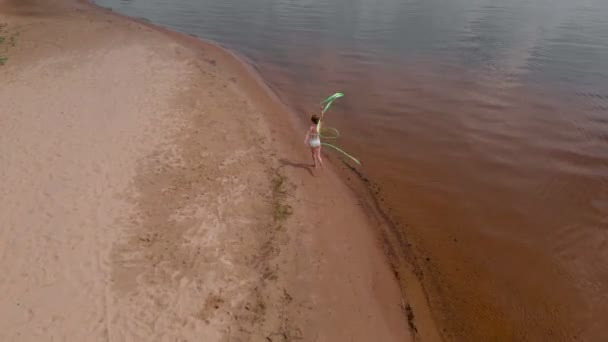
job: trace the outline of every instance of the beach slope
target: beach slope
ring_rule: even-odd
[[[332,169],[311,170],[302,132],[295,131],[293,119],[263,88],[243,64],[219,47],[124,18],[77,1],[0,1],[1,55],[5,58],[0,70],[0,197],[0,341],[408,341],[412,338],[404,308],[405,302],[370,221],[356,199]]]

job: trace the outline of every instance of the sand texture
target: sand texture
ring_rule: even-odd
[[[374,224],[331,167],[323,172],[311,170],[302,132],[294,131],[294,122],[255,86],[255,82],[225,50],[110,14],[83,3],[68,1],[9,1],[0,2],[1,35],[14,38],[0,52],[8,58],[0,70],[0,318],[0,341],[406,341],[413,339],[403,307],[404,299],[375,233]]]

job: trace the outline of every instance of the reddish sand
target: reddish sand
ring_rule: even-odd
[[[0,23],[6,23],[1,35],[14,38],[0,52],[9,58],[0,69],[0,123],[0,215],[3,219],[0,235],[0,341],[66,340],[71,341],[398,341],[438,339],[419,289],[404,297],[376,231],[384,222],[370,215],[330,166],[325,172],[309,168],[308,152],[290,117],[247,68],[225,50],[189,37],[136,22],[76,1],[0,1]]]

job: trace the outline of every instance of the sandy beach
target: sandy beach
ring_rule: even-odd
[[[0,233],[0,341],[388,341],[437,340],[431,320],[424,313],[424,298],[416,294],[405,296],[386,255],[378,230],[381,220],[372,216],[330,165],[325,171],[313,170],[296,121],[261,85],[252,73],[227,51],[194,38],[152,27],[76,1],[0,1],[0,35],[6,38],[0,49],[6,61],[0,68],[0,215],[2,222]]]

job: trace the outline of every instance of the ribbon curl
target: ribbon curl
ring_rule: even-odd
[[[320,103],[322,108],[321,114],[321,118],[317,124],[317,132],[319,133],[319,137],[322,139],[321,144],[324,146],[330,147],[339,152],[353,161],[359,165],[361,165],[359,160],[343,150],[336,146],[323,141],[324,140],[329,140],[338,139],[340,136],[340,132],[336,128],[330,127],[323,128],[322,123],[325,113],[330,107],[335,100],[344,96],[344,94],[338,92],[328,97]]]

